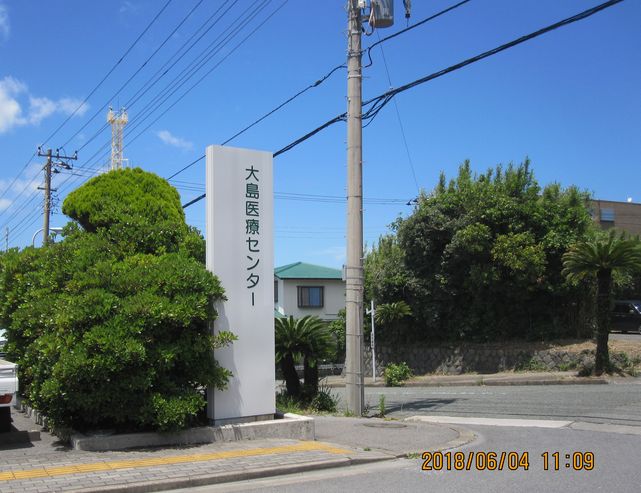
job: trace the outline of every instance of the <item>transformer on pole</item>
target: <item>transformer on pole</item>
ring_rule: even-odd
[[[107,122],[111,124],[112,130],[111,159],[111,170],[122,169],[123,165],[123,141],[124,127],[128,122],[128,116],[125,109],[121,108],[119,112],[114,112],[110,106],[107,116]]]

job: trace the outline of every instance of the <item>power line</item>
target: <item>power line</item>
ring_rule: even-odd
[[[329,70],[327,74],[286,100],[282,103],[225,141],[220,145],[225,145],[285,106],[306,92],[311,89],[317,87],[330,77],[338,70],[342,68],[346,68],[346,64],[340,64]],[[381,39],[368,48],[368,52],[374,47],[388,40],[422,25],[463,5],[472,0],[464,0],[441,11],[413,25],[394,34]],[[206,157],[203,155],[177,172],[167,178],[170,179],[189,168]],[[315,134],[303,136],[304,141]],[[327,127],[317,129],[316,133]],[[291,143],[293,148],[298,143]],[[328,125],[327,126],[337,122],[334,121]],[[282,152],[289,150],[284,148]],[[414,176],[416,182],[415,173]]]
[[[395,95],[462,68],[499,53],[520,44],[557,29],[587,18],[599,12],[622,2],[624,0],[610,0],[599,5],[575,15],[504,44],[458,63],[447,68],[386,92],[363,103],[364,106],[372,105],[363,118],[374,118],[378,113]]]
[[[44,146],[80,109],[80,108],[86,104],[88,100],[106,80],[120,64],[131,51],[169,5],[172,0],[168,0],[160,10],[124,53],[95,87],[90,92],[73,112],[42,142],[41,146]]]
[[[252,36],[267,22],[279,11],[284,7],[288,0],[284,0],[277,9],[270,14],[244,38],[238,43],[215,65],[199,79],[173,103],[168,107],[140,132],[130,140],[130,144],[139,137],[179,102],[197,86],[214,70],[221,64],[239,48]]]
[[[211,43],[199,54],[170,82],[153,96],[137,114],[135,119],[136,125],[130,128],[130,132],[134,130],[163,104],[194,75],[204,67],[206,63],[226,45],[244,26],[242,26],[222,41],[216,45],[221,36],[231,29],[249,12],[253,12],[252,19],[272,0],[257,0],[249,7]],[[155,84],[172,68],[183,59],[196,43],[193,43],[156,81],[141,92],[151,79],[147,80],[143,85],[127,103],[128,108],[133,106],[152,89]],[[104,123],[98,130],[83,146],[87,145],[101,134],[107,127]],[[229,12],[231,6],[221,14],[211,27],[212,27]],[[261,7],[255,8],[262,1]]]
[[[264,115],[222,143],[223,146],[228,143],[265,119],[309,90],[320,85],[322,83],[332,75],[339,69],[345,67],[345,65],[338,65],[330,70],[327,74],[286,100],[275,108]],[[198,81],[169,107],[164,111],[145,128],[129,141],[129,145],[138,138],[160,118],[176,104],[200,82],[203,78],[207,76],[209,72],[218,66],[223,61],[221,61]],[[397,35],[419,26],[459,6],[459,3],[420,22],[408,29],[403,30],[395,35]],[[175,81],[181,78],[180,74],[168,86],[171,93],[165,97],[165,99],[159,104],[162,104],[170,98],[186,81],[183,74],[183,81],[179,83],[178,87],[171,87]],[[202,156],[186,166],[171,176],[171,178],[184,171],[195,164],[205,157]],[[159,96],[164,90],[155,97],[153,101],[146,106],[143,110],[143,113],[150,105],[156,110],[159,105],[153,105],[160,98],[164,96]],[[136,129],[142,122],[150,116],[150,113],[141,120],[138,117],[136,124],[130,129],[132,130]],[[182,74],[189,70],[195,63],[197,63],[201,53],[191,65],[187,69],[183,70]],[[395,36],[393,35],[379,42],[383,42]],[[194,74],[193,70],[190,76],[189,73],[187,78],[190,78]],[[92,140],[98,135],[96,134],[89,140]],[[101,129],[97,132],[99,133],[104,129]],[[286,1],[280,6],[282,7]],[[210,55],[208,59],[212,58]],[[274,15],[275,12],[271,14]],[[202,25],[200,29],[202,29]]]
[[[484,59],[549,32],[589,17],[599,12],[622,2],[624,0],[610,0],[592,8],[504,44],[434,73],[394,89],[388,91],[374,98],[363,102],[363,106],[372,106],[363,115],[362,120],[373,119],[380,111],[394,96],[417,86]],[[275,157],[288,151],[330,126],[340,121],[345,121],[346,113],[342,113],[272,154]],[[205,198],[205,193],[182,206],[185,208]]]
[[[126,108],[134,104],[150,89],[166,75],[203,37],[221,21],[226,14],[234,7],[238,0],[234,0],[227,8],[224,12],[220,13],[230,0],[224,0],[220,7],[208,18],[156,72],[153,76],[148,79],[141,87],[125,104]],[[192,42],[190,46],[175,60],[174,59],[198,34],[217,15],[218,17],[199,37]],[[155,78],[154,82],[148,85]]]
[[[187,20],[197,8],[201,5],[204,0],[199,0],[195,5],[156,49],[152,53],[111,97],[107,102],[102,105],[86,123],[62,145],[67,145],[74,138],[102,112],[113,99],[117,97],[120,93],[140,72],[158,52],[171,38],[176,32]]]
[[[435,14],[424,19],[419,22],[388,36],[383,38],[369,46],[367,49],[367,53],[369,60],[369,64],[364,66],[363,68],[369,68],[373,63],[371,56],[371,50],[376,46],[382,43],[387,41],[416,28],[441,16],[462,6],[472,0],[463,0],[458,3],[440,11]]]
[[[374,118],[378,113],[395,95],[469,65],[496,54],[517,45],[569,24],[582,20],[603,10],[623,1],[624,0],[611,0],[529,34],[521,37],[451,66],[402,86],[388,91],[374,98],[363,102],[363,106],[371,106],[363,115],[363,120]],[[345,120],[346,113],[342,113],[276,152],[274,156],[285,152],[308,139],[317,133],[337,122]]]
[[[411,171],[414,182],[418,193],[420,193],[420,187],[419,187],[413,162],[407,141],[407,140],[397,101],[398,100],[394,99],[394,103],[398,122],[407,156]],[[382,44],[379,44],[390,89],[392,87],[392,83],[390,74],[384,51]],[[380,42],[380,35],[379,40]]]
[[[17,181],[22,173],[26,170],[36,156],[37,152],[34,152],[18,174],[15,177],[12,181],[10,185],[0,194],[0,199],[2,199],[6,194],[13,186]],[[8,209],[3,209],[5,210],[0,211],[0,217],[4,212]]]
[[[143,84],[129,100],[125,103],[125,107],[129,108],[134,105],[144,96],[178,63],[189,53],[202,37],[210,31],[229,11],[239,0],[235,0],[224,12],[220,13],[227,1],[209,17],[186,41],[164,64],[153,76],[146,80]],[[218,18],[193,43],[172,63],[171,62],[198,33],[207,24],[212,20],[218,14]],[[83,145],[80,150],[89,144],[94,140],[107,128],[108,124],[103,124]],[[149,102],[142,111],[146,111],[153,102]],[[157,93],[162,93],[166,88]],[[173,83],[172,81],[167,87]],[[160,76],[156,77],[161,72]],[[150,83],[155,78],[151,85]]]
[[[268,21],[279,11],[284,7],[288,0],[284,0],[276,10],[275,10],[269,15],[256,27],[248,34],[227,53],[223,59],[206,73],[193,85],[184,93],[169,107],[148,126],[131,140],[129,143],[133,142],[137,138],[170,109],[189,93],[197,85],[226,59],[230,56]],[[62,185],[74,176],[70,175],[61,185]],[[233,36],[234,36],[240,31],[237,29]],[[100,150],[94,154],[94,156],[100,152]],[[76,175],[76,179],[80,178],[80,176]],[[78,167],[82,169],[82,166]],[[242,27],[244,27],[245,23]]]
[[[143,108],[141,113],[132,120],[136,123],[130,128],[130,132],[139,127],[142,122],[146,120],[158,109],[192,77],[203,68],[208,61],[223,48],[252,20],[273,0],[263,0],[261,6],[257,9],[250,5],[225,31],[233,30],[211,50],[211,47],[220,36],[202,52],[176,77],[163,89]],[[213,67],[159,115],[145,128],[128,141],[128,146],[133,142],[199,84],[206,77],[234,52],[277,12],[288,1],[286,0],[281,6],[269,16],[255,29],[231,50]],[[234,26],[251,10],[252,14],[238,25]],[[104,129],[101,129],[91,138],[93,139]],[[253,5],[259,4],[258,0]]]
[[[228,139],[221,145],[225,145],[229,142],[247,131],[274,113],[293,101],[306,92],[311,89],[317,87],[330,77],[338,70],[347,67],[343,64],[337,66],[332,69],[324,76],[289,98],[279,105]]]
[[[216,66],[211,69],[195,84],[175,102],[174,102],[172,106],[166,109],[163,114],[167,112],[172,107],[208,75],[215,68],[227,58],[261,27],[287,3],[287,0],[286,0],[258,26],[242,40],[232,49],[227,54]],[[110,143],[106,142],[96,153],[87,160],[88,162],[101,152],[101,149],[106,147]],[[129,144],[142,134],[148,127],[130,140]],[[63,185],[70,180],[74,176],[70,176],[60,185]],[[237,29],[232,35],[233,37],[240,31]],[[76,180],[82,177],[77,174],[75,176]],[[81,166],[76,169],[85,167]],[[246,21],[242,26],[246,25]],[[229,41],[230,37],[225,43]],[[161,114],[154,122],[161,116]],[[105,154],[109,152],[106,150]],[[272,1],[268,0],[268,3]],[[133,128],[136,128],[135,124]]]
[[[121,63],[138,43],[169,5],[173,0],[167,0],[167,1],[145,28],[121,56],[118,60],[84,99],[64,121],[42,142],[41,146],[43,146],[63,128],[68,122],[87,102]],[[27,162],[16,176],[10,185],[1,193],[0,198],[4,197],[8,190],[10,190],[19,178],[19,177],[28,167],[36,156],[37,152],[34,152]],[[36,180],[32,180],[28,187]],[[1,215],[5,211],[0,211]]]
[[[315,82],[288,99],[252,123],[224,142],[223,145],[227,144],[229,142],[239,136],[253,127],[268,117],[300,96],[312,88],[316,87],[322,83],[332,75],[336,71],[341,68],[345,68],[345,65],[338,65],[329,71],[328,74],[322,77]],[[142,87],[136,92],[132,98],[130,98],[129,102],[134,101],[130,104],[134,104],[154,85],[179,61],[184,57],[187,52],[191,50],[196,43],[201,39],[202,39],[203,35],[207,32],[223,17],[236,2],[235,0],[234,3],[220,16],[218,20],[203,33],[179,58],[170,67],[166,69],[158,79],[154,82],[141,94],[140,93],[145,87],[149,82],[152,79],[157,75],[159,71],[156,72],[152,78],[148,79]],[[372,49],[375,46],[386,41],[406,32],[422,25],[466,3],[471,0],[466,0],[454,5],[411,26],[385,38],[376,43],[369,47],[368,51]],[[121,58],[108,74],[108,76],[122,60],[131,50],[138,41],[151,26],[155,20],[162,12],[167,6],[171,0],[169,0],[162,9],[157,15],[152,22],[147,27],[134,43]],[[143,133],[161,117],[168,111],[181,99],[197,85],[203,79],[201,79],[176,101],[173,105],[168,108],[160,115],[148,126],[141,132],[135,136],[132,142],[136,139]],[[174,54],[163,66],[160,70],[162,70],[184,47],[211,19],[214,16],[210,16],[210,18],[206,21],[201,26],[187,41],[182,47],[177,50]],[[82,149],[97,137],[101,133],[106,129],[108,125],[104,124],[89,140],[85,142],[81,148]],[[172,177],[185,170],[200,160],[204,158],[204,155],[182,169],[178,172],[171,176]],[[72,140],[79,132],[87,126],[85,125],[68,140],[65,144]],[[97,86],[90,94],[86,99],[88,99],[95,91],[99,87]],[[101,151],[97,151],[87,162],[97,155]],[[304,140],[312,136],[314,134],[305,136]],[[175,90],[164,100],[166,101],[175,91]],[[220,10],[224,5],[214,13],[215,16]],[[192,9],[192,11],[201,4],[199,3]],[[149,107],[149,103],[143,110],[143,112]],[[193,61],[192,64],[185,70],[188,70],[193,65]],[[133,131],[138,125],[137,123],[132,129]],[[197,61],[203,53],[196,58]],[[102,146],[104,147],[108,145],[108,142]],[[155,54],[160,48],[160,47],[153,53]],[[211,71],[204,75],[206,77]],[[136,74],[135,74],[129,79],[131,80]],[[143,66],[149,61],[150,57]],[[192,14],[190,12],[187,17]],[[193,76],[193,72],[189,77]],[[91,118],[95,118],[96,114]],[[286,152],[287,148],[282,152]],[[35,156],[35,152],[34,154],[31,159]],[[172,85],[171,82],[168,87]],[[183,70],[183,74],[186,72]],[[177,28],[173,31],[175,32]],[[26,168],[29,163],[27,163]],[[154,56],[152,53],[152,57]],[[102,84],[103,80],[100,84]],[[87,124],[91,122],[89,121]]]

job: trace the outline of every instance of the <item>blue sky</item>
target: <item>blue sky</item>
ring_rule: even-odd
[[[641,2],[628,0],[601,13],[399,95],[396,99],[409,150],[404,146],[395,105],[391,102],[364,131],[365,242],[372,244],[396,217],[412,212],[404,203],[417,195],[418,188],[433,189],[441,170],[450,178],[466,158],[479,173],[499,163],[519,162],[529,155],[539,183],[574,184],[603,199],[641,202],[641,27]],[[166,178],[201,155],[207,145],[220,143],[344,61],[346,53],[346,17],[343,0],[316,2],[289,0],[235,52],[231,48],[283,4],[283,0],[203,0],[173,0],[145,35],[78,112],[44,146],[80,152],[74,176],[64,172],[53,177],[60,199],[107,164],[106,151],[95,153],[111,139],[108,128],[88,142],[106,122],[105,104],[124,105],[218,8],[232,7],[225,17],[140,100],[129,107],[129,123],[125,130],[125,157],[133,164]],[[78,0],[36,1],[0,0],[0,234],[10,227],[10,246],[26,246],[41,223],[41,158],[30,159],[36,148],[60,125],[114,65],[162,7],[167,0],[87,1]],[[304,261],[340,268],[345,261],[345,201],[346,178],[345,123],[338,123],[275,160],[275,265]],[[594,0],[473,0],[458,9],[382,45],[392,87],[401,85],[598,4]],[[230,143],[235,146],[275,151],[345,110],[346,72],[340,69],[327,81]],[[172,97],[143,122],[145,105],[236,18],[262,4],[264,9]],[[391,87],[382,53],[378,47],[372,50],[374,64],[364,71],[364,98],[375,96]],[[201,194],[205,175],[203,161],[174,178],[184,202]],[[456,2],[455,0],[414,1],[411,23],[416,22]],[[363,39],[364,47],[406,26],[401,1],[397,0],[397,24]],[[226,59],[176,105],[141,134],[149,123],[225,55]],[[204,230],[203,201],[186,209],[188,222]],[[195,10],[119,94],[114,94],[134,74],[196,5]],[[52,217],[51,226],[63,225],[67,219],[59,213]]]

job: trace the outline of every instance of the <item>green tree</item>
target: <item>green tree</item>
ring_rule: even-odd
[[[140,170],[121,170],[108,173],[90,181],[74,193],[64,209],[79,221],[66,225],[63,241],[38,249],[13,250],[0,257],[0,324],[8,328],[8,351],[21,367],[21,390],[28,400],[58,426],[70,426],[81,430],[106,427],[121,429],[179,429],[194,423],[206,403],[202,387],[224,388],[230,373],[211,358],[212,350],[230,343],[234,338],[229,332],[211,336],[208,325],[217,317],[211,301],[223,298],[224,292],[218,281],[201,263],[201,237],[187,227],[180,213],[176,215],[177,193],[166,181]],[[132,185],[137,179],[160,198],[150,210],[134,205],[141,203],[139,187]],[[116,198],[110,191],[127,188],[130,193]],[[112,205],[100,203],[116,199],[121,203]],[[143,238],[137,226],[151,235]],[[168,223],[173,224],[171,231],[163,232]],[[82,203],[82,197],[87,198],[89,205]]]
[[[338,313],[338,318],[328,323],[328,329],[334,338],[335,344],[335,351],[333,357],[333,363],[342,363],[345,361],[346,351],[346,308],[341,308]]]
[[[185,216],[180,201],[180,197],[176,189],[168,185],[166,181],[155,174],[146,172],[139,168],[134,168],[105,173],[89,180],[86,184],[70,193],[65,200],[63,206],[63,213],[75,220],[87,231],[95,231],[101,227],[108,228],[117,223],[121,224],[132,221],[136,223],[145,222],[152,224],[172,223],[186,229]]]
[[[293,316],[275,319],[275,342],[276,362],[280,365],[286,384],[287,394],[297,397],[302,395],[302,389],[295,367],[296,361],[303,360],[305,391],[312,398],[318,391],[318,364],[320,360],[331,356],[335,348],[335,341],[326,323],[317,317],[309,315],[296,320]]]
[[[305,325],[305,331],[306,345],[303,353],[304,377],[304,390],[310,398],[318,394],[319,376],[319,370],[318,365],[323,360],[332,357],[336,349],[336,342],[331,331],[328,328],[327,323],[317,317],[312,316],[307,321]]]
[[[572,187],[565,189],[554,183],[541,189],[534,177],[528,160],[517,166],[497,167],[479,175],[473,174],[469,161],[460,166],[457,177],[448,182],[443,174],[436,188],[430,193],[421,193],[414,211],[406,218],[399,218],[392,226],[393,234],[383,238],[366,257],[366,293],[380,304],[404,301],[410,306],[412,315],[398,326],[403,340],[466,340],[489,341],[512,339],[541,339],[574,335],[581,320],[576,313],[586,295],[561,275],[562,256],[569,246],[585,237],[594,228],[588,209],[589,195]]]
[[[401,299],[408,299],[412,294],[414,278],[406,267],[404,251],[399,245],[397,235],[389,234],[380,237],[378,243],[371,248],[364,259],[365,277],[365,296],[367,301],[372,300],[379,304],[388,303]]]
[[[301,358],[304,348],[304,339],[302,336],[301,320],[297,320],[292,316],[284,318],[275,318],[275,355],[276,363],[279,364],[286,384],[286,391],[288,395],[298,397],[301,393],[301,387],[299,378],[295,368],[296,361]]]
[[[613,229],[607,234],[598,234],[591,238],[573,245],[563,257],[563,273],[571,280],[578,281],[585,277],[596,278],[597,331],[596,336],[597,345],[595,360],[595,374],[600,375],[609,368],[608,342],[610,327],[610,311],[612,299],[613,283],[613,275],[618,274],[625,274],[641,270],[641,244],[638,239],[626,239],[623,235],[619,236]]]
[[[376,323],[383,328],[383,333],[389,333],[394,329],[398,327],[399,322],[406,318],[411,316],[411,307],[404,301],[398,301],[396,302],[386,303],[378,305],[375,310],[375,317]],[[398,331],[395,335],[397,340],[401,339]],[[386,337],[389,341],[390,334]]]

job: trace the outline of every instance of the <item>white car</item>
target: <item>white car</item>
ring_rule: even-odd
[[[5,432],[11,430],[11,406],[15,400],[15,396],[18,390],[18,386],[17,365],[0,358],[0,432]],[[0,329],[0,353],[6,341],[4,330]]]

